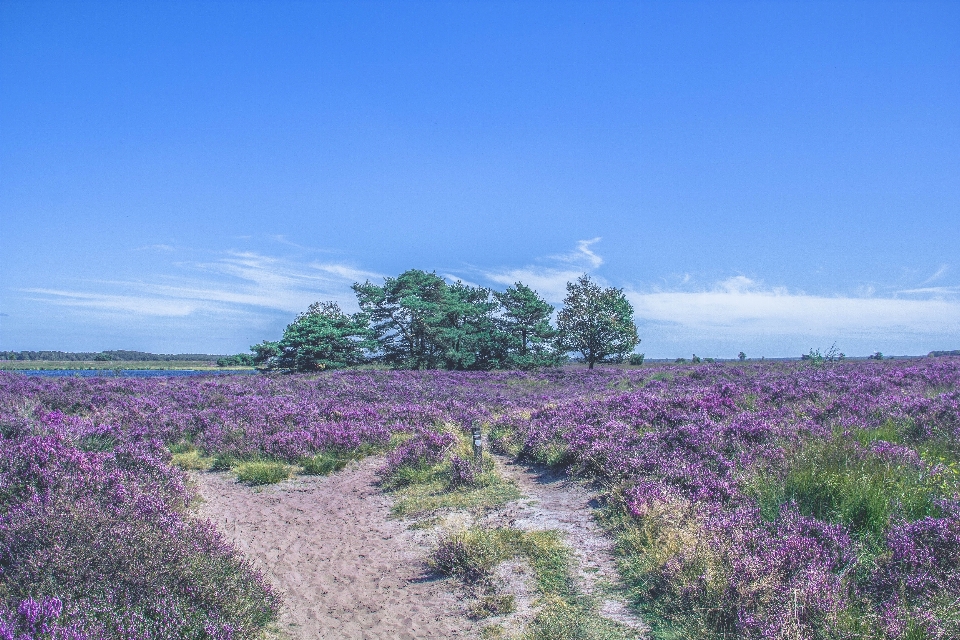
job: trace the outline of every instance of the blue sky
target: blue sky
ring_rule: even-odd
[[[277,338],[294,315],[316,299],[333,299],[355,309],[350,284],[416,267],[498,289],[520,279],[559,304],[566,281],[584,272],[626,291],[635,307],[644,352],[650,357],[795,355],[834,344],[850,355],[960,349],[960,2],[648,2],[50,3],[3,1],[0,13],[0,349],[139,349],[160,352],[237,352],[260,340]]]

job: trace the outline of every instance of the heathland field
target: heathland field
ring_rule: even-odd
[[[167,638],[593,638],[948,639],[960,634],[960,357],[889,361],[646,365],[636,369],[565,369],[497,373],[353,371],[304,375],[208,376],[185,378],[46,378],[0,373],[0,639]],[[474,458],[469,434],[475,426],[483,432],[484,456]]]

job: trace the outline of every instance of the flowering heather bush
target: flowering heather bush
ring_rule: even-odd
[[[471,460],[455,455],[450,458],[450,487],[467,487],[477,484],[479,474],[478,465]]]
[[[43,379],[0,373],[0,638],[252,638],[278,611],[278,599],[259,575],[209,525],[188,513],[189,494],[181,471],[171,464],[171,448],[203,468],[208,458],[216,469],[252,461],[307,462],[309,472],[324,473],[340,467],[340,462],[386,444],[394,432],[415,435],[396,455],[399,464],[435,459],[456,436],[435,431],[440,423],[466,423],[490,417],[490,409],[543,391],[526,388],[523,374],[478,375],[363,373],[344,373],[336,376],[181,379]],[[595,377],[592,383],[600,389],[607,380]],[[579,385],[574,377],[559,379]]]
[[[3,439],[0,454],[0,563],[4,602],[0,606],[0,630],[15,638],[177,638],[190,637],[235,638],[253,637],[276,613],[278,603],[270,588],[208,524],[190,517],[185,510],[189,497],[179,471],[166,464],[169,455],[158,441],[120,442],[111,452],[83,451],[65,436],[62,428],[72,421],[55,412],[41,415],[34,433]]]
[[[385,474],[437,463],[457,440],[456,429],[485,423],[493,446],[504,452],[599,479],[608,490],[608,519],[618,535],[625,576],[653,623],[691,637],[941,639],[960,636],[960,358],[822,364],[645,365],[643,369],[553,370],[535,373],[393,372],[341,372],[312,376],[175,379],[40,379],[0,373],[0,633],[45,637],[169,637],[245,637],[276,605],[268,589],[211,530],[187,515],[182,475],[168,463],[170,448],[225,467],[254,459],[296,464],[329,456],[345,458],[403,441],[388,457]]]
[[[842,364],[817,368],[792,365],[667,367],[640,382],[626,392],[572,396],[531,411],[507,411],[492,428],[524,456],[546,464],[563,464],[615,487],[612,522],[618,527],[626,575],[653,620],[703,637],[786,638],[855,637],[896,638],[960,638],[960,557],[956,553],[960,521],[960,391],[960,361],[940,360],[893,364]]]

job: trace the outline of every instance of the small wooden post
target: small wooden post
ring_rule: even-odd
[[[472,428],[473,442],[473,449],[475,462],[479,466],[482,461],[482,433],[479,424],[475,424]]]

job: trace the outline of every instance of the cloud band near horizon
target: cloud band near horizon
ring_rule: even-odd
[[[727,345],[752,342],[795,356],[796,344],[831,342],[839,337],[856,344],[936,344],[960,342],[960,302],[951,287],[917,288],[889,296],[810,295],[781,288],[766,288],[741,275],[700,290],[645,290],[628,284],[624,289],[635,310],[635,317],[647,344],[659,357],[658,342],[675,350],[689,344],[682,352],[695,350],[698,344]],[[381,278],[379,274],[346,264],[295,261],[247,252],[226,252],[215,260],[190,265],[191,276],[172,283],[88,282],[93,291],[51,287],[20,290],[32,301],[97,315],[105,325],[120,317],[138,317],[147,325],[150,318],[178,318],[184,321],[208,322],[218,314],[273,317],[296,314],[318,299],[333,299],[349,310],[357,307],[350,285],[355,281]],[[557,306],[562,302],[567,282],[589,272],[602,284],[607,282],[595,272],[605,261],[593,249],[599,238],[578,242],[574,251],[549,257],[537,265],[497,270],[470,269],[470,281],[484,281],[503,287],[522,281]]]

